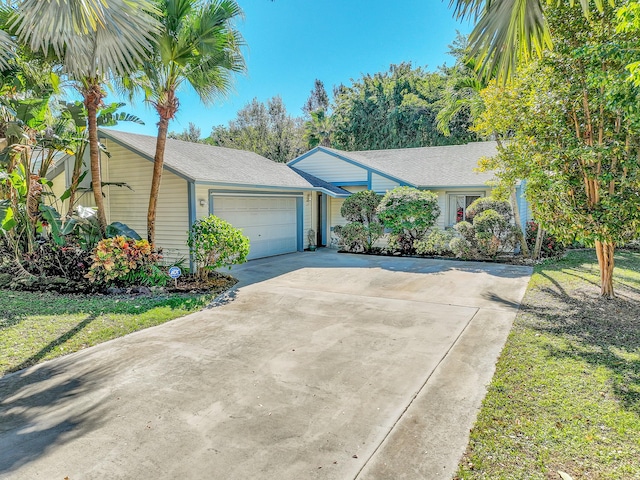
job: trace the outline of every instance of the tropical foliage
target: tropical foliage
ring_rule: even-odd
[[[355,80],[351,86],[341,86],[336,89],[332,116],[333,136],[332,145],[342,150],[367,150],[457,144],[475,139],[475,134],[468,132],[469,122],[468,112],[460,112],[460,120],[451,123],[450,135],[446,136],[438,131],[436,117],[441,108],[441,102],[444,91],[444,75],[438,72],[430,73],[420,68],[413,68],[409,62],[393,66],[386,72],[364,75],[361,79]]]
[[[233,74],[245,72],[245,63],[240,50],[244,42],[233,22],[242,16],[242,12],[235,0],[162,0],[158,3],[160,29],[151,54],[146,58],[138,75],[131,78],[122,78],[120,84],[134,92],[141,87],[145,97],[157,111],[159,117],[157,138],[147,217],[147,239],[154,246],[157,204],[164,162],[164,155],[169,124],[179,110],[178,91],[183,84],[187,84],[196,92],[203,103],[208,104],[229,91]]]
[[[125,286],[132,285],[164,285],[168,279],[167,275],[158,268],[157,264],[160,258],[158,254],[154,252],[147,240],[137,240],[121,236],[101,240],[96,247],[92,256],[92,263],[86,276],[91,282]]]

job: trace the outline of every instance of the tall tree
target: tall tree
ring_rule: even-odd
[[[240,49],[245,42],[233,22],[242,16],[242,12],[235,0],[159,0],[158,4],[160,11],[161,31],[157,39],[158,46],[150,60],[143,63],[142,73],[129,86],[143,86],[147,100],[155,107],[159,117],[157,140],[147,218],[147,237],[150,244],[155,245],[157,202],[160,188],[169,123],[179,110],[178,89],[185,84],[190,85],[203,103],[209,104],[230,90],[233,74],[245,72],[245,63]]]
[[[102,86],[110,75],[128,75],[146,57],[152,46],[152,35],[158,25],[152,14],[155,10],[150,0],[26,0],[18,1],[11,30],[17,37],[18,41],[24,43],[33,51],[51,54],[61,62],[66,73],[77,82],[77,87],[83,97],[87,113],[89,145],[91,162],[92,182],[98,217],[102,230],[106,229],[106,217],[102,192],[98,136],[97,131],[97,113],[106,95]]]
[[[562,5],[548,10],[546,16],[554,44],[554,52],[545,51],[543,59],[528,66],[506,87],[494,86],[483,94],[487,108],[481,125],[486,131],[497,132],[509,139],[500,149],[500,154],[494,161],[500,176],[507,179],[522,178],[527,180],[527,193],[535,216],[547,230],[564,240],[577,239],[595,246],[601,274],[601,295],[608,297],[614,296],[613,273],[615,244],[637,236],[640,229],[640,210],[637,205],[640,194],[640,117],[637,106],[640,102],[640,88],[625,80],[628,75],[626,67],[633,59],[638,39],[631,33],[616,33],[615,9],[607,6],[602,12],[587,19],[574,8]]]
[[[444,89],[444,75],[438,72],[426,72],[421,68],[413,68],[409,62],[398,65],[392,65],[387,72],[365,75],[350,86],[341,86],[337,88],[334,97],[332,119],[333,123],[333,144],[338,148],[348,150],[364,150],[415,147],[464,143],[476,137],[468,131],[469,121],[459,122],[448,137],[439,132],[436,127],[436,116],[441,107],[441,102]]]
[[[189,122],[188,127],[181,132],[182,133],[170,132],[168,134],[168,138],[174,139],[196,143],[201,143],[201,129],[191,122]]]
[[[276,96],[268,100],[266,104],[259,101],[255,98],[238,111],[236,118],[230,121],[227,126],[218,126],[213,128],[210,139],[211,143],[220,146],[251,151],[277,162],[285,162],[294,158],[304,152],[305,148],[303,137],[304,132],[302,119],[292,117],[288,114],[285,106],[280,97]]]
[[[310,95],[302,109],[306,117],[310,116],[312,112],[315,112],[320,110],[327,112],[329,108],[330,101],[323,82],[319,79],[315,79],[313,91],[311,89]]]

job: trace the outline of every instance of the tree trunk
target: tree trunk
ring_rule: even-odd
[[[84,153],[84,148],[82,148],[77,150],[75,155],[73,172],[72,173],[71,184],[69,188],[69,196],[68,200],[69,202],[66,216],[66,220],[72,217],[78,188],[81,174],[82,160]]]
[[[595,241],[595,247],[600,270],[601,280],[601,296],[609,298],[614,298],[615,296],[613,285],[614,257],[615,247],[615,243],[608,241]]]
[[[510,192],[511,203],[514,216],[514,221],[516,225],[522,253],[525,257],[530,257],[530,253],[526,239],[526,230],[524,233],[521,224],[521,219],[516,195],[516,191],[514,187],[511,187]]]
[[[538,260],[540,258],[541,254],[542,244],[544,237],[545,233],[543,228],[542,228],[540,224],[538,224],[538,228],[537,232],[535,245],[534,247],[533,258],[534,260]]]
[[[104,93],[96,79],[90,79],[83,89],[84,103],[87,110],[88,131],[93,192],[97,210],[97,216],[102,234],[106,232],[107,223],[102,190],[102,183],[98,136],[97,116],[97,112],[101,105]]]
[[[147,218],[147,239],[155,251],[155,228],[157,204],[163,169],[164,157],[168,130],[169,118],[161,115],[158,125],[158,131],[154,164]]]

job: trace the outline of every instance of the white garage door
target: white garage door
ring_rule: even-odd
[[[285,197],[259,197],[221,196],[215,195],[213,199],[213,214],[231,223],[234,227],[242,229],[244,235],[250,239],[250,253],[248,258],[253,259],[297,251],[297,228],[296,199]]]

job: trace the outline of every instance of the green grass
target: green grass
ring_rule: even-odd
[[[616,255],[615,285],[618,298],[609,300],[599,298],[599,271],[593,251],[572,251],[563,259],[537,266],[511,333],[497,365],[497,369],[471,435],[469,446],[459,466],[457,479],[560,479],[559,470],[577,479],[640,479],[640,253],[620,252]]]
[[[61,356],[139,330],[163,323],[201,309],[213,299],[215,294],[171,294],[157,296],[68,295],[0,290],[0,376],[46,360]]]

